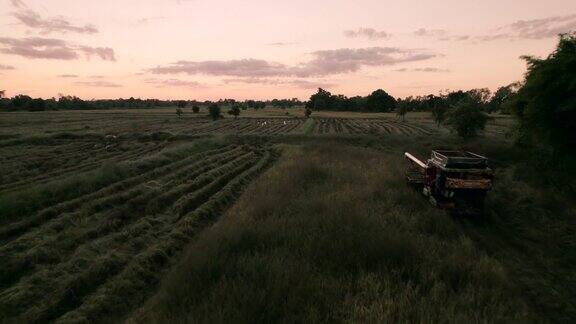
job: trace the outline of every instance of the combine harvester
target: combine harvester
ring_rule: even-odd
[[[486,193],[491,189],[494,176],[493,170],[488,167],[488,158],[471,152],[433,150],[430,158],[425,163],[409,153],[404,153],[410,165],[406,173],[406,178],[409,184],[422,191],[433,206],[449,210],[456,214],[476,214],[481,213]]]

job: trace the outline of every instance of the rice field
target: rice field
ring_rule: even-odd
[[[217,218],[219,214],[237,198],[245,185],[270,165],[278,155],[272,147],[244,144],[222,144],[210,149],[188,144],[180,144],[162,151],[167,143],[147,143],[136,145],[126,152],[101,150],[89,141],[77,143],[60,142],[44,150],[53,158],[79,165],[57,169],[46,173],[39,171],[24,178],[13,177],[3,182],[3,190],[0,194],[2,211],[0,222],[0,313],[3,317],[31,322],[43,322],[56,320],[91,321],[98,319],[102,312],[121,314],[144,300],[151,292],[163,273],[177,257],[186,244],[197,232]],[[66,174],[78,172],[110,160],[115,161],[120,169],[116,177],[106,176],[103,182],[88,188],[71,188],[64,194],[62,189],[43,193],[43,186],[56,186]],[[9,156],[13,161],[25,160],[28,149],[21,154]],[[29,198],[36,198],[35,205],[25,204]],[[107,171],[97,170],[89,179]],[[59,158],[63,149],[70,153]]]
[[[417,322],[432,318],[442,321],[457,317],[465,321],[570,321],[573,317],[573,240],[573,208],[568,200],[550,194],[548,187],[536,188],[529,178],[531,168],[507,139],[513,122],[507,117],[494,117],[481,138],[464,147],[493,157],[497,173],[497,185],[489,197],[484,223],[455,220],[427,205],[420,195],[403,186],[402,154],[406,149],[424,157],[434,147],[462,148],[462,143],[444,127],[438,127],[427,114],[409,114],[404,122],[390,114],[319,113],[306,120],[298,112],[270,111],[249,112],[236,119],[229,116],[212,122],[205,113],[177,116],[172,109],[22,113],[0,113],[0,322],[111,322],[233,320],[238,314],[261,323],[290,318],[297,322],[311,322],[322,318],[336,321],[385,322],[401,319]],[[405,307],[414,303],[422,306],[416,312]],[[440,308],[450,302],[450,315]],[[276,285],[283,277],[291,283]]]

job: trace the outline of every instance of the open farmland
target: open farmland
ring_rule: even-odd
[[[344,118],[315,118],[315,124],[314,133],[321,134],[396,134],[412,136],[413,135],[429,135],[434,131],[426,127],[414,125],[406,122],[401,122],[392,118],[378,119],[374,118],[370,119]]]
[[[302,116],[292,116],[269,114],[257,114],[244,118],[239,119],[227,118],[214,122],[207,117],[205,113],[199,114],[185,113],[180,119],[175,113],[174,109],[144,109],[140,110],[83,111],[61,112],[47,112],[42,114],[24,113],[0,113],[0,146],[4,145],[4,140],[33,135],[43,136],[63,133],[76,134],[96,133],[101,134],[142,134],[164,132],[175,134],[202,135],[216,135],[220,134],[235,135],[272,135],[289,133],[299,127],[304,121]]]
[[[19,318],[26,321],[43,322],[57,319],[66,320],[96,320],[104,311],[122,314],[148,297],[164,270],[172,264],[191,237],[212,221],[236,198],[247,183],[269,166],[277,156],[277,152],[268,146],[241,144],[200,143],[196,144],[178,144],[157,154],[142,149],[140,156],[131,160],[120,160],[84,175],[84,179],[75,181],[74,176],[63,180],[59,173],[42,179],[52,182],[29,185],[18,191],[13,187],[0,195],[0,206],[2,213],[0,233],[2,267],[0,271],[0,310],[4,318]],[[150,145],[156,149],[163,145]],[[82,151],[72,151],[81,156]],[[131,153],[138,155],[138,148]],[[34,198],[34,204],[27,203]]]
[[[305,120],[300,110],[247,112],[245,116],[211,121],[205,113],[176,115],[174,109],[154,109],[0,114],[0,216],[0,313],[5,320],[20,322],[68,322],[129,321],[133,322],[206,321],[274,322],[287,317],[306,323],[321,315],[327,321],[345,322],[446,321],[570,321],[576,317],[573,298],[576,287],[573,232],[575,209],[569,195],[552,191],[561,182],[545,183],[505,136],[513,124],[509,117],[496,115],[480,139],[464,144],[424,113],[409,114],[404,122],[390,114],[361,114],[321,112]],[[495,189],[489,194],[483,218],[456,219],[432,207],[416,192],[404,185],[402,153],[408,151],[425,158],[436,147],[462,148],[488,155],[497,172]]]

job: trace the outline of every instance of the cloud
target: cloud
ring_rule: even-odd
[[[184,73],[192,75],[195,74],[201,74],[221,76],[235,76],[244,77],[267,76],[275,76],[285,74],[288,68],[284,65],[279,63],[271,63],[264,60],[252,59],[239,59],[241,60],[218,61],[202,61],[198,62],[190,61],[179,61],[167,66],[159,66],[150,70],[154,74],[171,74]]]
[[[88,58],[92,56],[93,55],[100,57],[102,60],[107,61],[115,61],[115,54],[113,49],[106,47],[95,47],[81,46],[77,49],[79,50],[85,54]]]
[[[66,41],[58,39],[34,37],[26,38],[16,38],[0,37],[0,52],[7,54],[11,54],[33,59],[48,59],[71,60],[79,59],[82,54],[89,60],[92,56],[96,56],[105,61],[115,61],[114,49],[99,47],[79,46],[67,43]]]
[[[576,29],[576,14],[569,14],[571,15],[549,17],[540,19],[524,20],[520,20],[515,22],[498,28],[484,35],[475,36],[463,35],[446,35],[442,36],[438,35],[438,40],[443,41],[460,41],[487,42],[501,40],[519,40],[523,39],[534,40],[556,37],[560,34],[569,32]]]
[[[306,89],[326,88],[335,86],[335,84],[323,81],[313,81],[302,79],[284,80],[280,79],[258,78],[233,78],[223,80],[225,84],[232,83],[260,84],[267,85],[287,85],[299,88]]]
[[[328,88],[336,86],[336,84],[327,82],[317,81],[313,81],[298,79],[299,80],[294,80],[287,82],[290,84],[299,88],[306,89],[307,89]]]
[[[386,39],[391,37],[391,34],[388,33],[384,31],[378,31],[372,28],[360,28],[356,30],[348,30],[344,31],[344,35],[347,37],[352,38],[364,37],[369,39],[370,40]]]
[[[11,3],[14,7],[19,8],[24,8],[28,7],[26,5],[23,1],[19,0],[11,0]]]
[[[346,48],[334,50],[326,50],[313,52],[314,59],[301,65],[296,68],[296,76],[320,76],[353,72],[360,70],[364,66],[380,66],[395,65],[401,63],[419,61],[430,59],[437,56],[420,50],[403,49],[388,47],[371,47],[355,49]]]
[[[420,28],[414,32],[414,35],[424,37],[438,37],[446,35],[447,32],[445,30],[441,29],[431,29]]]
[[[568,32],[572,30],[576,29],[576,14],[569,14],[571,15],[548,17],[549,18],[526,20],[519,20],[507,26],[505,26],[498,29],[504,31],[504,32],[491,39],[486,39],[488,40],[505,38],[520,39],[539,39],[555,37],[559,34]]]
[[[183,73],[191,75],[202,74],[216,76],[245,77],[313,77],[355,72],[359,70],[364,66],[380,66],[393,65],[401,63],[426,60],[438,56],[419,50],[415,50],[386,47],[371,47],[355,49],[345,48],[333,50],[316,51],[311,53],[312,59],[293,66],[253,58],[236,60],[222,61],[180,61],[164,66],[158,66],[149,70],[155,74],[174,74]]]
[[[15,70],[15,67],[10,65],[6,65],[0,64],[0,70]]]
[[[472,39],[472,37],[468,35],[454,35],[456,36],[452,36],[445,38],[440,39],[442,40],[461,41],[464,41]]]
[[[408,71],[417,72],[438,73],[447,73],[451,71],[449,69],[445,69],[430,67],[426,67],[424,68],[417,68],[411,69],[403,68],[394,70],[394,71],[399,72],[410,72]]]
[[[70,74],[61,74],[63,75],[58,75],[58,77],[63,78],[75,78],[79,77],[78,75]]]
[[[167,20],[167,17],[161,16],[155,16],[151,17],[147,17],[143,18],[137,20],[137,24],[143,25],[151,23],[157,21],[162,21]]]
[[[276,42],[274,43],[269,43],[265,45],[272,46],[286,46],[298,44],[295,42]]]
[[[84,86],[96,87],[100,87],[115,88],[122,87],[122,85],[106,81],[78,81],[73,84]]]
[[[147,83],[160,85],[166,87],[177,87],[198,88],[202,88],[206,87],[205,85],[196,81],[185,80],[175,79],[167,79],[163,80],[154,78],[150,78],[143,81]]]
[[[427,67],[425,68],[416,68],[412,70],[418,72],[439,73],[446,73],[451,71],[448,69],[435,68],[431,67]]]
[[[94,25],[88,24],[81,26],[74,25],[62,17],[51,18],[47,19],[43,18],[35,11],[28,9],[21,9],[13,14],[16,19],[22,24],[30,28],[39,29],[41,33],[48,34],[54,32],[59,32],[64,33],[71,32],[85,34],[91,34],[98,33],[98,29]]]

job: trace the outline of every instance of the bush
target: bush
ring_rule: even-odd
[[[408,105],[404,103],[399,103],[397,106],[396,111],[396,115],[402,119],[403,122],[405,119],[405,115],[407,114],[408,110]]]
[[[217,120],[221,118],[222,118],[221,113],[220,107],[216,104],[212,104],[208,107],[209,115],[212,119],[213,120]]]
[[[473,99],[465,99],[461,101],[453,108],[449,111],[447,121],[448,126],[459,135],[462,139],[467,140],[476,137],[480,131],[484,129],[489,118],[481,109],[479,105]]]
[[[233,115],[235,119],[237,118],[240,113],[240,107],[238,105],[234,105],[233,108],[232,106],[228,112],[228,114]]]
[[[195,113],[199,113],[200,109],[197,105],[194,105],[192,108],[192,112]]]
[[[532,57],[524,57],[528,65],[528,69],[523,86],[519,89],[518,94],[511,99],[511,107],[520,122],[520,133],[524,139],[533,144],[546,143],[557,153],[563,154],[573,154],[576,142],[576,78],[576,33],[562,35],[556,50],[545,59],[539,59]]]

